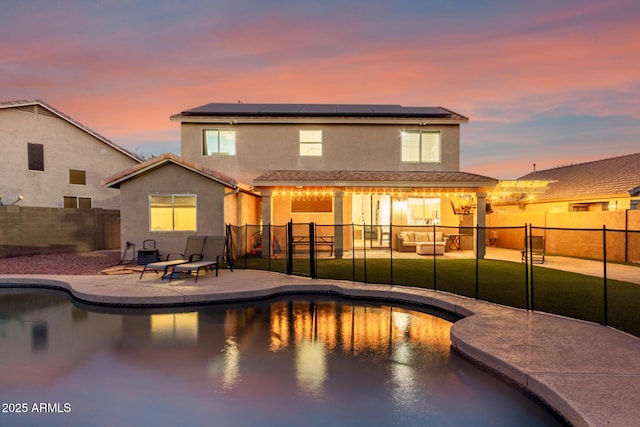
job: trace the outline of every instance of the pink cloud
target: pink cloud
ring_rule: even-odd
[[[492,129],[545,116],[574,115],[603,116],[619,115],[637,119],[640,106],[638,75],[640,43],[632,1],[559,5],[527,11],[506,10],[500,14],[471,17],[462,10],[457,18],[405,14],[387,17],[394,8],[341,9],[312,14],[299,7],[236,15],[234,6],[214,14],[204,13],[176,24],[152,26],[150,20],[139,24],[127,16],[122,26],[113,23],[117,7],[104,7],[104,17],[73,9],[15,14],[17,21],[29,19],[36,30],[0,47],[0,61],[5,79],[0,84],[4,99],[41,98],[116,142],[160,140],[179,136],[179,124],[169,121],[169,116],[182,110],[211,102],[306,102],[391,103],[407,105],[441,105],[471,117],[471,129],[477,123],[491,123]],[[498,142],[538,143],[535,135],[520,135],[508,129]],[[492,157],[486,161],[487,168],[495,166]],[[479,141],[462,141],[472,147]],[[519,155],[513,151],[505,159]],[[494,143],[484,138],[482,144]]]

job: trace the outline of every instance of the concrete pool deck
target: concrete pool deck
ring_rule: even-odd
[[[611,328],[587,322],[541,313],[511,308],[438,291],[400,286],[365,284],[350,281],[320,280],[256,270],[221,270],[219,277],[209,273],[195,283],[193,279],[161,280],[159,275],[147,272],[141,281],[138,274],[81,276],[21,275],[0,275],[0,286],[37,286],[67,290],[77,298],[90,303],[141,306],[195,304],[262,298],[285,293],[306,292],[331,292],[348,297],[377,298],[435,307],[464,317],[451,327],[451,345],[461,353],[520,384],[545,401],[575,426],[636,426],[640,421],[640,339]]]

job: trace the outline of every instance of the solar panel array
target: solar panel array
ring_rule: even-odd
[[[233,103],[212,103],[181,112],[185,115],[243,116],[294,116],[369,117],[422,117],[445,118],[453,116],[451,112],[440,107],[406,107],[399,105],[353,104],[255,104]]]

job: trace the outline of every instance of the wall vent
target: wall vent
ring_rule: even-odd
[[[38,110],[37,111],[39,115],[41,115],[53,117],[58,117],[58,115],[45,108],[41,106],[38,106]]]
[[[14,107],[15,109],[26,112],[31,113],[35,113],[35,105],[23,105],[25,106],[20,106]]]

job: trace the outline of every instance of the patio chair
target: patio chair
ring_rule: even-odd
[[[390,240],[390,226],[386,225],[382,226],[379,226],[379,230],[378,241],[379,245],[390,245],[391,241]]]
[[[162,279],[163,279],[167,276],[169,269],[174,267],[177,265],[187,263],[196,260],[202,259],[206,236],[200,235],[193,235],[187,237],[184,253],[169,253],[164,261],[159,261],[146,264],[141,274],[139,279],[142,279],[144,273],[148,271],[163,272]],[[171,259],[171,258],[177,255],[177,258]]]
[[[233,271],[232,263],[228,259],[226,254],[227,250],[227,240],[226,236],[207,236],[204,247],[203,258],[200,260],[177,265],[173,267],[172,273],[169,279],[171,281],[174,275],[173,273],[186,272],[190,274],[194,271],[196,271],[195,282],[197,281],[201,270],[208,270],[213,271],[213,267],[215,266],[216,276],[217,277],[220,264],[226,261],[231,271]]]
[[[528,249],[528,253],[526,249],[528,245],[527,245],[525,241],[525,248],[522,249],[521,254],[522,258],[522,262],[526,262],[530,259],[534,263],[538,263],[543,264],[545,259],[545,242],[543,236],[531,236],[531,245]]]

